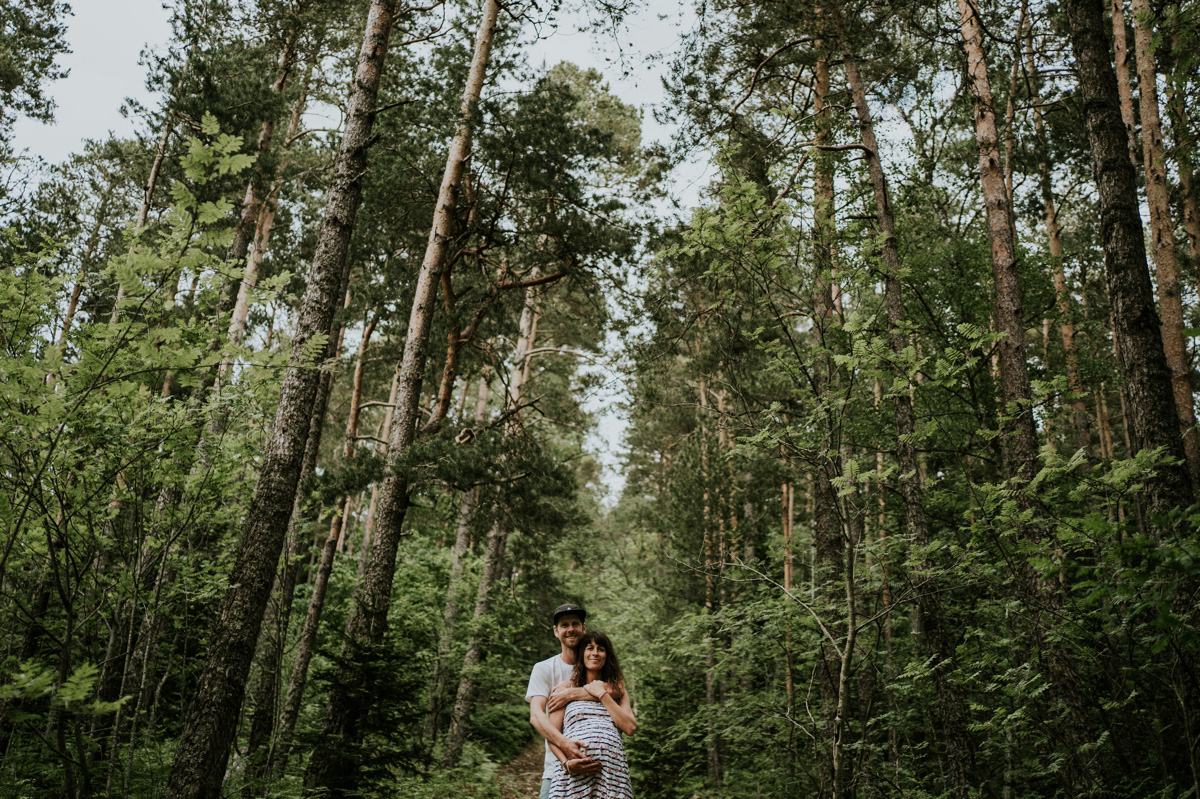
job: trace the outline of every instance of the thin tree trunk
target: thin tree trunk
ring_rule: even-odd
[[[310,543],[297,529],[304,522],[320,516],[320,508],[304,513],[305,497],[298,492],[293,504],[287,537],[289,542],[272,593],[274,600],[268,608],[266,628],[258,659],[261,665],[260,678],[249,703],[253,710],[246,756],[248,762],[247,775],[250,781],[264,780],[261,786],[247,785],[252,789],[256,787],[261,795],[265,795],[271,779],[278,779],[280,772],[273,768],[276,757],[276,742],[287,737],[277,732],[284,649],[287,645],[293,601],[304,557]],[[325,415],[335,375],[333,371],[323,371],[313,408],[298,485],[302,485],[314,473],[323,436]],[[338,334],[329,342],[325,355],[327,362],[340,354],[346,326],[339,326]],[[270,746],[266,757],[255,755]],[[349,305],[350,296],[348,291],[342,309]]]
[[[1124,11],[1124,0],[1111,0],[1111,16],[1115,62],[1115,72],[1121,118],[1127,135],[1128,152],[1131,163],[1136,167],[1139,162],[1136,143],[1136,126],[1129,63],[1129,51],[1127,43],[1127,30]]]
[[[1163,448],[1165,453],[1179,459],[1181,465],[1160,465],[1156,479],[1147,481],[1145,493],[1151,510],[1162,513],[1192,504],[1193,490],[1185,465],[1169,371],[1153,300],[1138,204],[1136,177],[1132,163],[1122,156],[1128,145],[1120,115],[1116,78],[1108,53],[1101,0],[1064,0],[1092,156],[1094,176],[1098,189],[1107,278],[1114,330],[1119,347],[1119,368],[1122,386],[1128,392],[1134,444],[1138,450]]]
[[[251,741],[270,741],[271,749],[264,768],[256,772],[277,781],[286,762],[287,743],[290,739],[281,732],[282,722],[276,719],[282,669],[283,649],[286,643],[295,591],[310,543],[299,529],[301,523],[319,516],[319,507],[304,513],[304,496],[298,492],[293,505],[288,535],[290,542],[286,554],[287,559],[280,571],[279,589],[274,607],[278,614],[275,618],[276,635],[268,640],[268,649],[263,654],[264,669],[269,669],[268,682],[260,686],[261,692],[270,694],[262,702],[255,702],[255,716],[251,732]],[[334,376],[333,372],[327,371],[322,374],[311,417],[299,484],[303,484],[315,470],[323,436],[325,416]],[[343,328],[327,350],[327,360],[340,350]]]
[[[308,284],[298,317],[289,367],[282,385],[277,412],[265,450],[259,477],[221,611],[211,637],[208,656],[186,718],[168,784],[168,793],[175,797],[215,797],[219,796],[245,685],[295,497],[319,377],[306,353],[312,336],[329,334],[346,279],[349,239],[361,197],[361,187],[376,109],[376,100],[393,21],[393,4],[385,0],[372,0],[341,142]]]
[[[472,489],[463,493],[460,503],[455,540],[451,554],[452,560],[444,608],[442,629],[439,641],[433,684],[430,690],[429,715],[426,726],[426,738],[433,741],[441,732],[441,716],[446,699],[448,676],[447,661],[452,645],[459,612],[459,593],[463,590],[461,585],[464,559],[470,545],[470,523],[479,498],[479,489]],[[480,427],[485,419],[489,389],[490,370],[486,364],[480,376],[474,418],[475,427]]]
[[[480,632],[464,656],[458,689],[453,709],[443,762],[446,767],[457,766],[469,729],[469,715],[473,703],[476,680],[474,672],[482,658],[484,649]],[[490,593],[497,580],[502,567],[507,536],[501,520],[497,518],[489,531],[484,559],[484,568],[477,591],[474,618],[478,621],[490,610]]]
[[[1076,449],[1082,449],[1090,460],[1092,455],[1087,409],[1083,398],[1084,388],[1079,366],[1074,324],[1072,319],[1070,294],[1067,287],[1064,266],[1063,251],[1058,223],[1058,211],[1054,196],[1051,170],[1046,146],[1045,131],[1040,98],[1036,95],[1033,99],[1039,183],[1043,204],[1043,221],[1046,231],[1052,267],[1052,274],[1059,314],[1059,327],[1067,370],[1068,387],[1071,392],[1071,417]],[[1033,54],[1032,25],[1026,35],[1026,65],[1028,77],[1032,80],[1036,74]]]
[[[1197,193],[1194,152],[1195,138],[1191,132],[1192,120],[1187,102],[1179,93],[1169,77],[1167,84],[1167,102],[1168,116],[1172,123],[1173,141],[1172,153],[1176,161],[1183,212],[1183,223],[1188,244],[1188,252],[1194,262],[1200,260],[1200,198]],[[1178,58],[1177,54],[1181,46],[1179,33],[1176,29],[1172,34],[1171,50],[1173,58]]]
[[[917,598],[929,653],[940,662],[933,673],[948,749],[949,781],[955,796],[967,797],[970,785],[984,782],[978,771],[975,742],[967,727],[965,702],[947,676],[953,668],[952,661],[955,645],[942,607],[940,586],[932,574],[932,564],[922,561],[914,578],[921,583]],[[858,73],[856,58],[851,54],[844,54],[844,66],[859,122],[863,142],[868,152],[866,159],[875,200],[876,215],[883,238],[882,251],[889,346],[895,359],[897,380],[904,379],[907,322],[903,303],[899,251],[886,177],[881,162],[866,92]],[[897,465],[907,531],[918,548],[925,549],[932,541],[925,509],[921,476],[915,447],[912,442],[915,426],[912,396],[908,390],[893,391],[893,403]]]
[[[230,258],[235,258],[240,249],[242,255],[240,261],[245,263],[242,279],[237,283],[238,289],[231,314],[228,330],[228,343],[231,348],[240,347],[244,340],[245,330],[250,311],[252,294],[267,248],[278,206],[278,195],[281,188],[281,178],[276,178],[269,189],[265,202],[260,203],[256,197],[249,196],[255,192],[253,178],[247,187],[247,194],[243,214],[251,205],[258,210],[248,254],[244,243],[240,245],[235,241]],[[306,93],[302,93],[293,106],[288,129],[289,140],[299,132],[304,109],[307,104]],[[220,365],[217,378],[219,383],[225,380],[233,363],[232,356],[227,356]],[[289,159],[285,153],[275,171],[280,175],[285,171]],[[311,64],[304,81],[307,86],[311,70]]]
[[[254,239],[260,218],[262,187],[271,185],[274,177],[266,172],[268,161],[265,157],[272,147],[277,121],[273,116],[262,121],[256,145],[256,159],[246,186],[241,209],[228,255],[227,260],[235,264],[247,264],[247,254]],[[278,95],[283,92],[295,65],[298,44],[302,31],[299,25],[295,23],[286,33],[277,64],[277,75],[270,88],[271,93]],[[243,296],[242,285],[244,279],[232,281],[224,287],[219,305],[219,312],[228,313]],[[294,13],[301,13],[309,0],[295,0]],[[292,123],[298,131],[299,114],[293,108]],[[281,173],[283,166],[282,162],[275,170],[276,174]],[[296,104],[301,105],[305,102],[302,94]],[[289,130],[289,139],[295,135],[295,130]]]
[[[471,66],[459,113],[458,129],[450,146],[424,259],[418,276],[401,366],[400,386],[397,397],[396,420],[389,443],[388,461],[389,475],[382,484],[379,497],[375,536],[363,581],[356,585],[346,629],[347,679],[356,681],[362,676],[355,661],[366,648],[380,645],[385,634],[398,546],[408,499],[409,478],[401,464],[415,437],[428,340],[436,293],[452,228],[457,192],[471,147],[473,115],[480,96],[490,57],[499,8],[497,0],[485,0]],[[336,689],[330,703],[326,734],[331,743],[315,750],[306,775],[306,784],[330,786],[338,781],[356,782],[356,767],[345,759],[345,744],[357,740],[362,698],[354,700]]]
[[[700,418],[700,476],[703,486],[702,516],[703,520],[703,547],[705,590],[705,611],[708,627],[704,637],[705,666],[706,752],[707,777],[710,784],[719,787],[721,780],[720,738],[717,721],[718,705],[716,671],[716,640],[714,615],[717,611],[715,547],[716,529],[714,500],[711,486],[713,479],[709,450],[706,420],[709,414],[709,405],[706,375],[699,374],[698,387]],[[702,355],[702,337],[698,331],[695,346],[697,363]]]
[[[80,267],[76,277],[64,316],[63,325],[58,338],[58,346],[61,353],[65,353],[67,344],[82,291],[87,281],[87,275],[92,263],[92,259],[100,240],[100,232],[107,202],[102,202],[96,214],[96,219],[85,246],[85,250],[80,259]]]
[[[1180,191],[1183,196],[1184,226],[1187,236],[1190,257],[1195,261],[1200,261],[1200,191],[1196,183],[1196,173],[1189,153],[1177,141],[1176,146]]]
[[[289,544],[285,552],[285,560],[279,570],[271,604],[264,624],[265,628],[258,658],[260,672],[249,702],[252,709],[250,730],[246,748],[247,773],[246,796],[266,795],[266,785],[255,785],[270,774],[270,745],[275,732],[279,706],[279,693],[283,656],[290,626],[291,606],[306,541],[293,530],[289,535]]]
[[[984,50],[982,29],[970,0],[959,0],[960,24],[974,104],[975,128],[979,159],[979,168],[993,265],[995,322],[1002,337],[998,345],[1002,392],[1006,407],[1004,415],[1010,418],[1003,426],[1009,429],[1003,437],[1006,474],[1009,479],[1030,480],[1036,472],[1036,440],[1034,422],[1030,406],[1031,388],[1027,367],[1024,337],[1025,332],[1012,217],[1000,162],[997,130]]]
[[[500,516],[500,509],[497,505],[497,518],[488,534],[483,570],[477,592],[473,618],[476,624],[474,636],[464,657],[449,728],[443,762],[448,768],[457,765],[470,728],[469,717],[474,700],[476,682],[474,671],[482,657],[486,642],[479,624],[489,610],[493,588],[502,570],[508,530]],[[529,354],[533,346],[538,310],[537,306],[539,287],[531,286],[527,288],[519,326],[520,331],[513,359],[505,410],[512,415],[506,425],[506,436],[515,437],[522,433],[519,412],[523,399]],[[486,396],[481,385],[481,394],[476,410],[486,409]],[[536,267],[533,276],[537,277]]]
[[[379,484],[375,483],[372,487],[371,498],[365,523],[357,570],[357,580],[361,583],[367,565],[376,516],[379,491]],[[389,394],[388,405],[385,411],[384,417],[376,436],[383,441],[388,441],[390,437],[394,415],[394,408],[399,386],[400,371],[398,364],[394,374]],[[386,455],[386,446],[383,453]]]
[[[795,515],[795,486],[791,480],[785,480],[781,485],[783,580],[785,593],[791,594],[795,586],[793,545],[793,539]],[[795,664],[794,646],[790,616],[784,616],[784,653],[786,712],[788,720],[795,718],[796,704],[794,672]],[[785,760],[787,777],[792,780],[794,774],[795,724],[788,724],[788,746]]]
[[[1100,434],[1101,452],[1101,457],[1107,459],[1113,458],[1114,454],[1111,430],[1105,395],[1107,391],[1106,383],[1102,382],[1096,392],[1097,422]]]
[[[333,563],[350,508],[350,497],[344,497],[337,503],[313,582],[312,591],[301,636],[296,646],[296,653],[280,725],[280,740],[290,742],[298,716],[317,635]],[[357,432],[366,352],[375,324],[373,319],[365,328],[358,347],[342,456],[344,463],[353,456]],[[286,750],[280,752],[280,764],[286,761]]]
[[[833,745],[832,749],[833,769],[833,799],[845,799],[852,794],[850,764],[847,757],[846,734],[850,708],[852,665],[857,642],[858,620],[857,608],[858,602],[855,574],[855,549],[858,536],[850,530],[843,530],[842,539],[845,576],[845,637],[839,653],[836,712],[833,722]],[[842,513],[843,519],[851,519],[851,513]]]
[[[154,192],[165,156],[168,143],[174,126],[170,123],[170,109],[164,115],[163,128],[157,146],[156,152],[144,191],[143,200],[133,231],[134,240],[146,226]],[[124,284],[118,284],[118,290],[111,313],[109,322],[114,325],[119,321],[121,304],[126,295]]]
[[[1200,490],[1200,434],[1197,430],[1187,346],[1183,333],[1184,321],[1179,272],[1176,253],[1175,228],[1170,206],[1157,86],[1157,74],[1152,47],[1153,32],[1144,24],[1152,14],[1149,0],[1132,0],[1144,163],[1145,191],[1149,210],[1153,252],[1157,275],[1159,307],[1162,325],[1162,335],[1188,467],[1194,491]]]
[[[813,368],[813,392],[823,400],[830,392],[836,370],[830,353],[830,327],[837,311],[831,284],[834,262],[834,224],[835,181],[832,153],[821,150],[814,159],[814,264],[817,291],[813,323],[823,353]],[[839,599],[832,586],[845,576],[841,521],[832,480],[837,474],[838,466],[831,457],[822,456],[812,472],[814,495],[812,580],[814,596],[823,594],[832,607],[838,607]],[[827,738],[823,742],[831,751],[839,745],[837,721],[840,657],[835,647],[822,652],[821,698],[830,724],[822,729]],[[821,52],[814,67],[814,90],[815,141],[818,147],[832,146],[829,54]],[[821,790],[831,790],[839,778],[837,770],[845,765],[840,755],[834,754],[831,771],[822,768]],[[824,451],[833,451],[836,420],[827,414]],[[815,45],[820,50],[822,41]]]

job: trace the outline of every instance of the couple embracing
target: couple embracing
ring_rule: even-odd
[[[631,735],[637,730],[630,699],[616,655],[608,638],[603,633],[587,633],[585,623],[586,611],[578,605],[566,604],[558,607],[553,614],[553,631],[561,646],[561,652],[533,666],[526,694],[530,707],[530,723],[547,740],[540,799],[633,799],[626,757],[620,733]]]

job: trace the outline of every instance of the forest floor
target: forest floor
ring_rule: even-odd
[[[515,758],[500,768],[497,777],[501,796],[505,799],[536,799],[539,793],[543,766],[544,748],[542,739],[539,737]]]

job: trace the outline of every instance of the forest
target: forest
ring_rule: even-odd
[[[19,119],[51,119],[74,16],[62,0],[6,0],[0,17],[0,799],[112,797],[536,797],[542,747],[523,694],[533,664],[558,652],[550,615],[561,602],[579,603],[620,654],[638,728],[624,743],[638,799],[1200,797],[1200,437],[1195,408],[1200,317],[1200,3],[1195,0],[389,0],[169,0],[171,40],[142,56],[151,102],[128,104],[136,136],[79,130],[86,143],[60,164],[33,158],[14,142]],[[585,25],[630,70],[644,67],[627,39],[640,14],[671,16],[680,34],[657,58],[667,102],[651,110],[627,100],[600,70],[530,58],[531,45],[557,26]],[[707,170],[694,202],[680,198],[679,171],[699,162]],[[672,126],[667,141],[645,135],[651,118]]]

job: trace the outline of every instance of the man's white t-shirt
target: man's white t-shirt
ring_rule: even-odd
[[[532,669],[525,697],[528,703],[534,696],[542,696],[549,697],[553,688],[561,682],[570,680],[574,667],[563,660],[561,654],[557,654],[551,657],[535,664]],[[558,759],[551,753],[547,743],[545,747],[543,779],[550,779]]]

